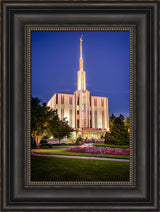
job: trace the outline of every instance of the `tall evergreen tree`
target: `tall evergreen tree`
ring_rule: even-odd
[[[114,120],[112,115],[112,123],[111,121],[112,125],[110,127],[110,132],[107,132],[105,135],[105,143],[110,144],[125,145],[129,145],[129,133],[127,129],[125,128],[124,121],[123,122],[124,118],[121,114],[119,117],[115,117]]]

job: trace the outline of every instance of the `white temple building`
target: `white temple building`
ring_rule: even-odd
[[[80,65],[79,70],[77,73],[77,90],[72,94],[66,94],[60,93],[54,94],[47,104],[48,106],[57,111],[58,115],[59,115],[60,119],[66,118],[70,126],[74,129],[73,135],[76,139],[80,134],[84,138],[90,139],[95,138],[93,139],[98,139],[108,131],[109,131],[109,117],[108,98],[106,97],[94,96],[90,96],[90,92],[86,88],[86,74],[83,69],[82,46],[82,36],[80,39],[80,59],[79,63]]]

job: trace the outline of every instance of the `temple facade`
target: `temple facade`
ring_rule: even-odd
[[[48,106],[57,111],[58,115],[59,115],[60,119],[66,118],[69,124],[74,130],[73,135],[75,139],[79,136],[83,138],[92,139],[92,138],[96,139],[100,139],[103,134],[109,130],[109,118],[108,97],[90,96],[90,92],[86,88],[86,74],[83,69],[82,46],[82,36],[80,39],[80,53],[79,70],[77,73],[77,90],[72,94],[66,94],[60,93],[54,94],[47,104]]]

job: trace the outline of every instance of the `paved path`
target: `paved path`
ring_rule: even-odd
[[[58,155],[44,154],[39,154],[33,153],[31,150],[31,155],[34,156],[38,156],[53,157],[68,158],[73,158],[86,159],[90,159],[101,160],[112,161],[116,161],[129,162],[129,160],[127,159],[123,159],[109,158],[104,158],[92,157],[78,156],[63,155]]]

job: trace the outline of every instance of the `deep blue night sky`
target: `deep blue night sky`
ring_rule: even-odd
[[[83,32],[77,31],[74,32],[70,31],[63,31],[59,32],[53,31],[32,31],[31,45],[32,43],[31,51],[31,55],[32,63],[31,61],[32,83],[32,97],[39,97],[43,102],[47,102],[52,97],[54,93],[65,93],[72,94],[77,88],[77,72],[79,69],[80,45],[80,38],[83,33],[83,57],[84,69],[86,72],[86,89],[90,91],[91,96],[99,96],[108,97],[109,103],[109,114],[115,113],[116,117],[120,113],[129,116],[129,31],[111,31],[91,32],[87,31]]]

